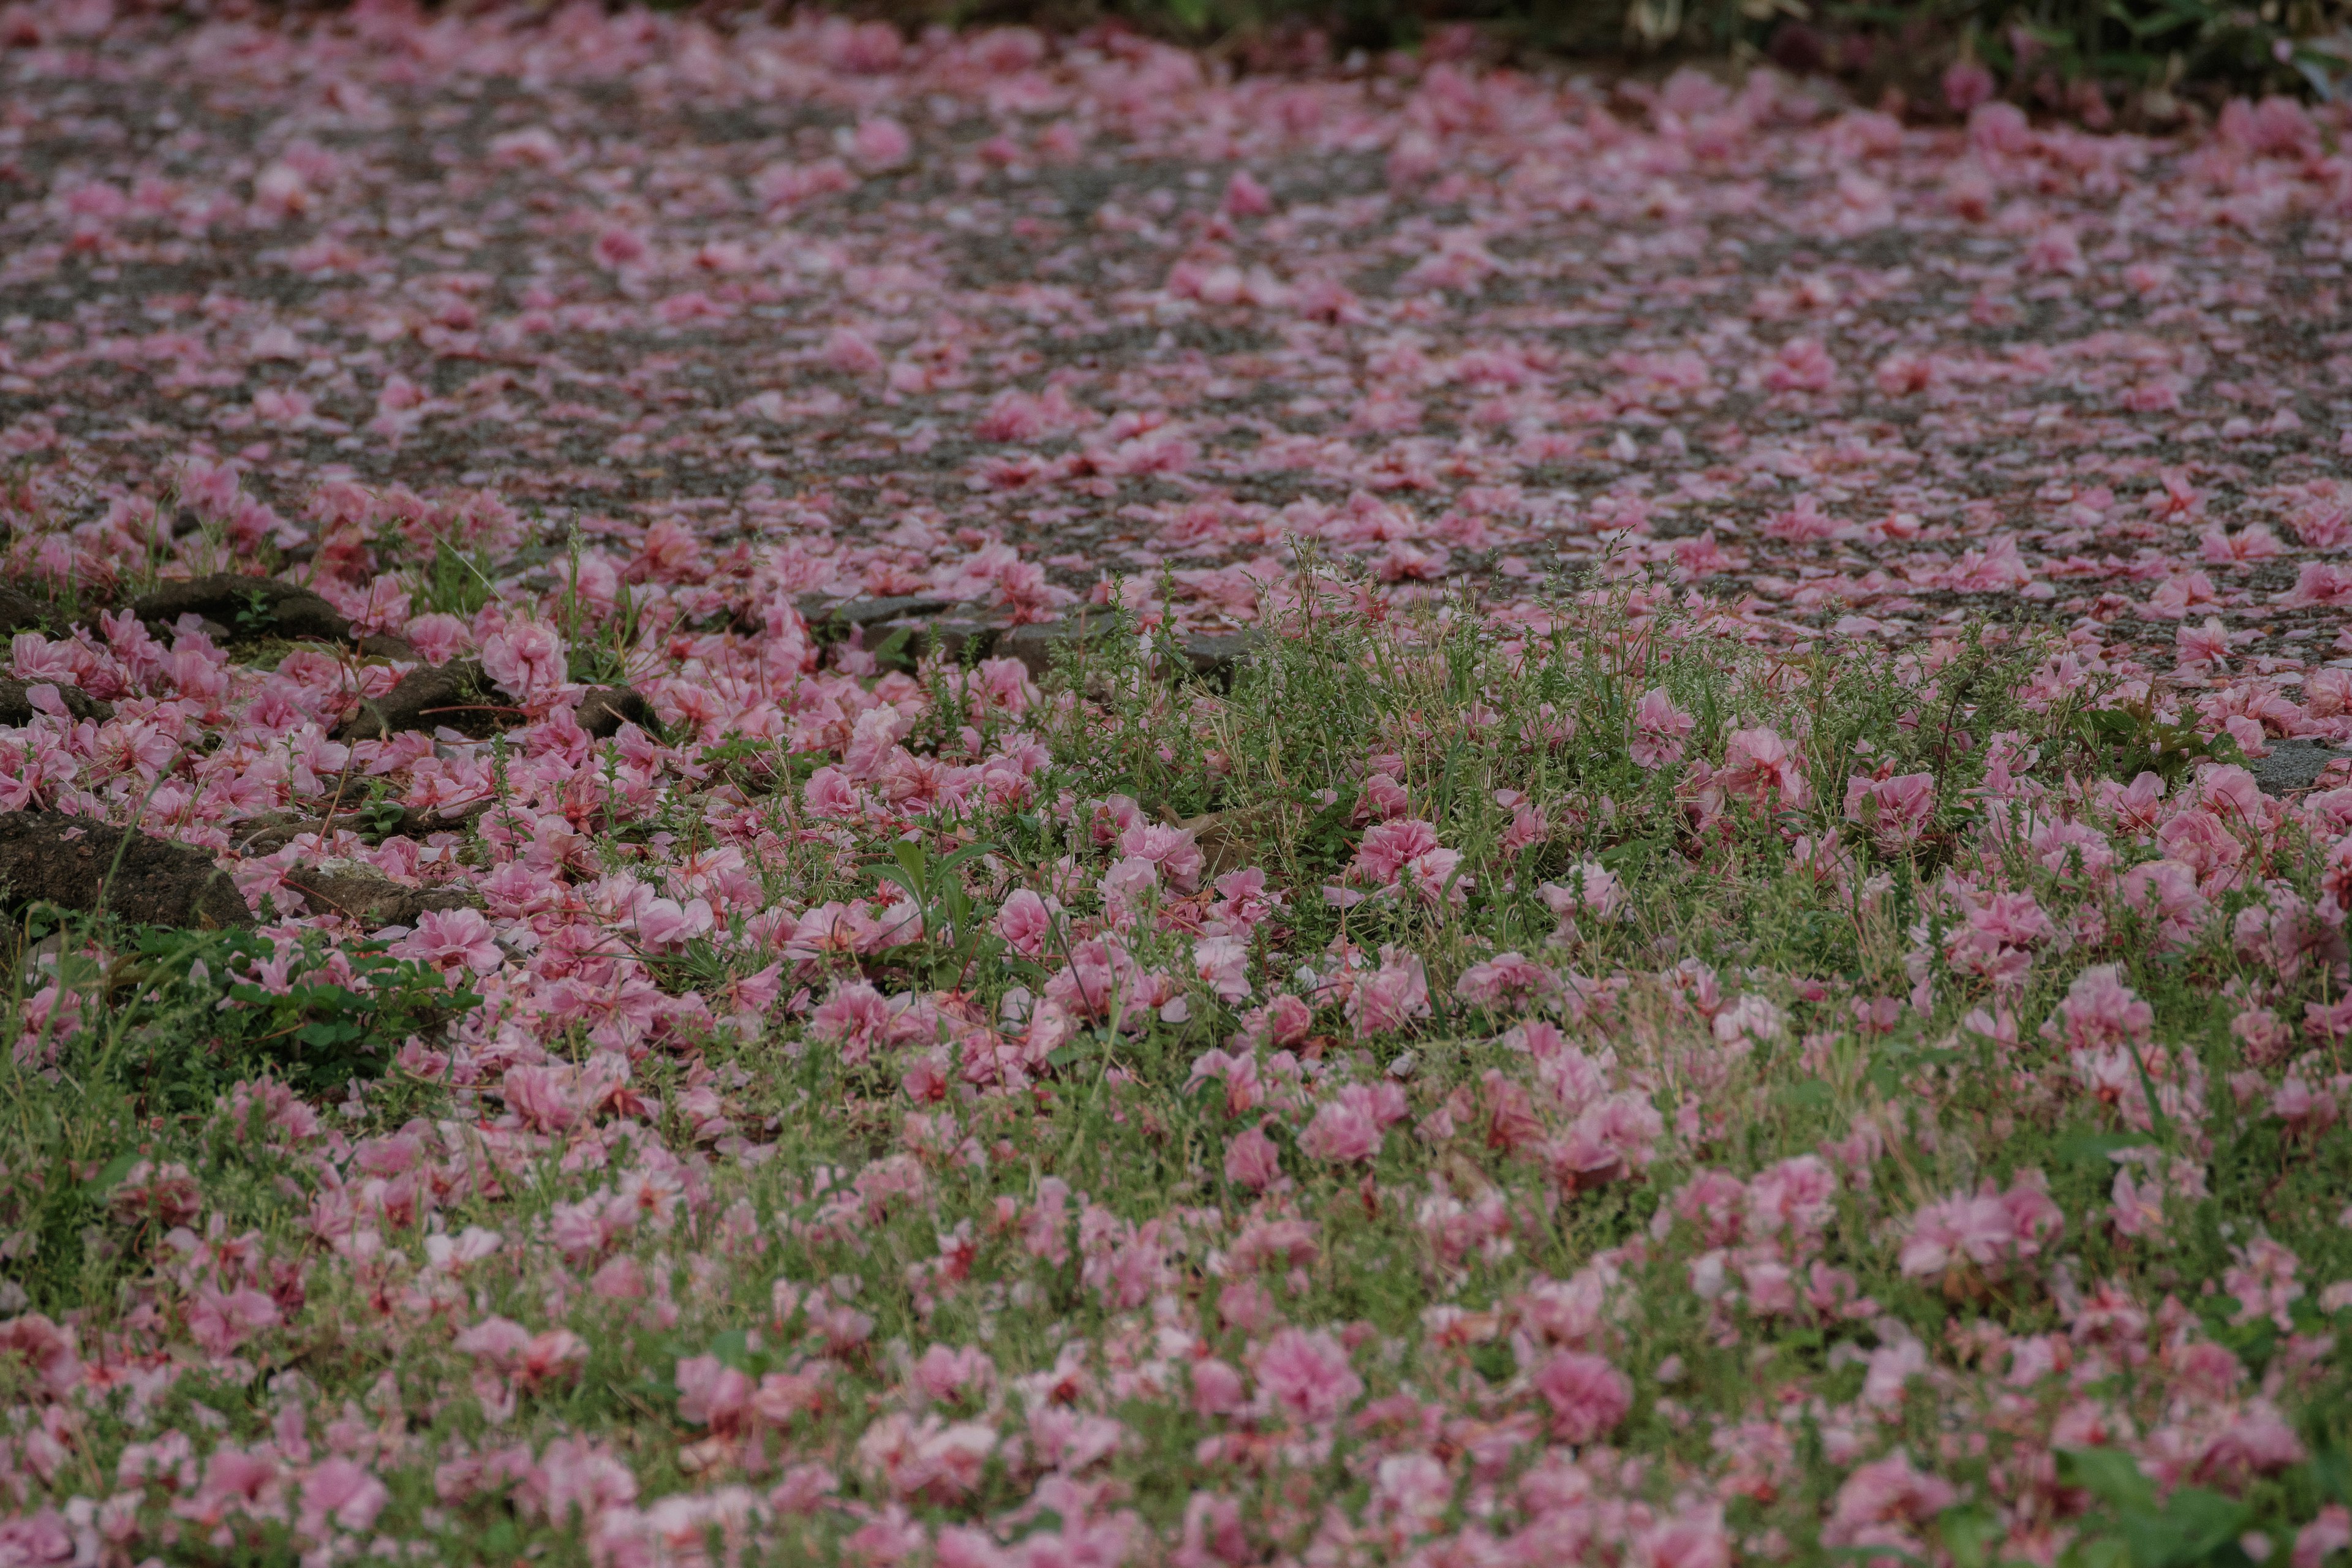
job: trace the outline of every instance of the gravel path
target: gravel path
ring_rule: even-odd
[[[2080,642],[2160,641],[2216,614],[2237,651],[2312,664],[2333,655],[2335,577],[2277,601],[2351,533],[2337,480],[2352,412],[2343,291],[2351,166],[2300,109],[2234,109],[2216,132],[2164,142],[2033,126],[1999,104],[1958,125],[1907,128],[1760,73],[1736,92],[1688,72],[1643,102],[1554,79],[1402,66],[1361,75],[1211,75],[1194,58],[1115,35],[1061,44],[1010,30],[916,45],[839,20],[719,34],[693,22],[416,18],[387,6],[298,30],[243,23],[88,30],[97,15],[18,8],[0,136],[0,403],[19,530],[76,525],[82,569],[136,570],[156,548],[121,518],[165,491],[186,459],[231,464],[248,499],[236,543],[329,544],[324,569],[363,589],[400,518],[479,490],[627,563],[665,548],[713,581],[753,567],[736,543],[774,541],[810,588],[969,598],[1000,618],[1043,616],[1114,572],[1191,624],[1241,621],[1303,542],[1400,585],[1479,584],[1506,603],[1561,565],[1658,571],[1777,637],[1831,627],[1903,640],[1979,608],[2074,628]]]

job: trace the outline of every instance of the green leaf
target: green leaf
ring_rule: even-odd
[[[2061,1559],[2062,1568],[2130,1568],[2129,1550],[2123,1541],[2108,1536],[2093,1536],[2078,1539]]]
[[[1782,1104],[1792,1109],[1810,1110],[1827,1108],[1834,1104],[1835,1092],[1830,1084],[1819,1079],[1808,1078],[1785,1086],[1777,1091],[1775,1098]]]
[[[2340,1448],[2329,1445],[2315,1452],[2309,1462],[2311,1473],[2328,1497],[2339,1503],[2352,1503],[2352,1458]]]
[[[2234,1500],[2200,1488],[2177,1489],[2160,1513],[2132,1509],[2121,1511],[2120,1532],[2129,1545],[2136,1568],[2180,1568],[2200,1562],[2218,1548],[2233,1542],[2245,1526],[2250,1510]]]
[[[2154,1509],[2154,1486],[2132,1455],[2113,1447],[2061,1448],[2057,1453],[2061,1483],[2087,1490],[2116,1508]]]
[[[899,626],[871,649],[879,668],[912,668],[917,661],[908,651],[914,635],[912,626]]]
[[[919,909],[924,904],[924,892],[919,881],[911,879],[898,867],[877,861],[873,868],[880,880],[888,882],[906,891]]]
[[[1822,1554],[1828,1558],[1872,1563],[1888,1560],[1906,1564],[1913,1568],[1927,1568],[1927,1562],[1916,1553],[1888,1545],[1850,1545],[1822,1548]]]
[[[2207,1298],[2209,1315],[2206,1320],[2209,1335],[2233,1352],[2259,1375],[2275,1354],[2279,1334],[2275,1324],[2265,1316],[2245,1323],[2233,1321],[2242,1306],[2234,1297]]]
[[[371,801],[362,807],[358,814],[365,829],[380,835],[391,834],[405,822],[405,810],[399,802],[386,798]]]
[[[1517,1372],[1517,1360],[1509,1345],[1492,1341],[1474,1346],[1469,1352],[1469,1360],[1474,1369],[1489,1383],[1500,1384],[1507,1381]]]
[[[2148,1146],[2152,1139],[2147,1134],[2096,1132],[2085,1131],[2061,1140],[2055,1149],[2057,1158],[2070,1164],[2104,1166],[2111,1163],[2110,1156],[2120,1150]]]
[[[942,858],[932,871],[933,879],[942,880],[969,862],[993,851],[996,847],[991,842],[984,841],[971,844]]]
[[[135,1150],[126,1150],[113,1157],[87,1184],[92,1192],[102,1196],[111,1193],[138,1162],[139,1156]]]
[[[1991,1548],[2006,1534],[1997,1516],[1989,1509],[1977,1503],[1948,1508],[1939,1517],[1939,1532],[1943,1545],[1950,1554],[1956,1568],[1991,1568]]]

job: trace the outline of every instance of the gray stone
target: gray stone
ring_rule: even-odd
[[[28,694],[29,685],[45,684],[0,678],[0,725],[19,727],[32,723],[36,711]],[[75,720],[89,720],[102,722],[113,717],[112,704],[89,697],[74,685],[51,681],[68,716]]]
[[[194,579],[164,581],[133,602],[131,608],[142,622],[168,628],[184,615],[192,614],[235,635],[275,635],[294,639],[346,640],[352,633],[348,620],[323,597],[310,590],[273,578],[216,573]]]
[[[1053,670],[1057,649],[1066,658],[1090,646],[1099,646],[1117,635],[1120,624],[1118,616],[1105,612],[1082,613],[1055,621],[1029,624],[1012,628],[997,640],[997,655],[1019,659],[1035,678],[1042,679]]]
[[[968,618],[944,616],[919,625],[915,639],[923,653],[955,664],[992,657],[1007,628],[1000,624]]]
[[[11,584],[0,583],[0,631],[46,630],[52,617],[50,608],[46,603]]]
[[[851,630],[915,616],[932,616],[951,608],[955,602],[940,596],[918,595],[856,598],[837,601],[814,595],[798,602],[797,606],[813,628],[822,634],[845,635]]]
[[[593,686],[584,693],[575,711],[575,720],[590,735],[605,740],[616,734],[625,723],[634,723],[656,739],[662,737],[662,726],[646,700],[631,686]]]
[[[1248,632],[1192,634],[1183,638],[1181,647],[1192,676],[1220,689],[1229,689],[1260,641],[1259,634]]]
[[[2275,796],[2307,790],[2315,785],[2329,763],[2340,758],[2352,757],[2352,752],[2308,740],[2285,740],[2275,742],[2266,756],[2249,760],[2247,765],[2263,793]]]

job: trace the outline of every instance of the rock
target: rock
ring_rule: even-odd
[[[922,651],[957,660],[992,657],[1013,658],[1024,664],[1034,678],[1042,679],[1054,668],[1057,649],[1066,658],[1117,637],[1122,620],[1114,611],[1088,608],[1060,619],[1001,629],[982,622],[942,619],[931,623],[918,633]],[[1259,642],[1257,633],[1192,633],[1180,641],[1185,665],[1171,674],[1185,675],[1227,689]]]
[[[348,620],[318,593],[274,578],[215,573],[204,577],[165,582],[132,603],[131,609],[160,640],[168,641],[174,625],[183,615],[197,614],[208,637],[217,644],[267,637],[340,642],[355,641],[362,653],[383,658],[414,658],[414,648],[402,638],[378,635],[355,637]]]
[[[138,832],[47,811],[0,812],[0,883],[11,906],[39,900],[80,912],[104,911],[137,924],[220,929],[253,925],[254,918],[228,874],[216,867],[212,852]]]
[[[2265,756],[2248,760],[2246,764],[2263,793],[2274,796],[2311,789],[2331,762],[2352,757],[2352,751],[2341,750],[2310,740],[2283,740],[2275,743]]]
[[[274,578],[215,573],[203,577],[162,583],[132,602],[131,609],[142,621],[168,627],[187,613],[230,629],[231,636],[275,635],[290,638],[312,637],[334,641],[347,640],[351,634],[349,620],[317,593]]]
[[[607,739],[616,734],[624,723],[634,723],[657,739],[663,734],[662,727],[648,700],[629,686],[601,686],[591,688],[582,699],[575,712],[575,720],[587,732],[599,739]]]
[[[371,928],[393,925],[414,926],[423,913],[480,906],[474,894],[456,889],[414,889],[394,881],[368,868],[346,864],[332,868],[299,868],[284,876],[287,886],[303,897],[311,914],[337,914]]]
[[[916,595],[829,600],[821,595],[811,595],[795,603],[805,619],[819,634],[845,635],[849,630],[913,616],[937,616],[952,607],[955,601],[934,595]]]
[[[997,640],[995,654],[1019,659],[1034,678],[1042,679],[1053,670],[1057,651],[1065,659],[1076,656],[1083,650],[1098,647],[1118,634],[1120,618],[1108,611],[1084,612],[1055,621],[1027,624],[1011,628]]]
[[[1297,826],[1297,820],[1286,822],[1285,818],[1304,819],[1305,813],[1297,806],[1282,801],[1268,801],[1178,821],[1173,826],[1192,832],[1205,859],[1204,874],[1212,878],[1263,861],[1268,836],[1280,837]]]
[[[484,798],[443,813],[415,807],[402,807],[396,819],[347,808],[331,816],[323,813],[279,812],[248,819],[239,824],[232,836],[237,853],[250,858],[272,854],[302,835],[350,829],[374,842],[395,837],[421,837],[432,832],[457,830],[488,811],[493,802]]]
[[[134,924],[218,930],[257,923],[229,873],[216,866],[212,852],[139,832],[53,813],[20,811],[0,813],[0,882],[11,905],[39,901],[84,913],[106,912]],[[413,924],[425,912],[477,905],[476,896],[460,890],[409,888],[362,866],[348,864],[296,868],[284,880],[305,899],[312,913],[335,913],[373,927]]]
[[[0,631],[47,630],[51,618],[51,607],[43,601],[11,584],[0,584]]]
[[[1182,649],[1193,677],[1221,689],[1229,689],[1260,642],[1259,634],[1245,632],[1227,633],[1194,633],[1182,638]]]
[[[31,723],[37,712],[29,699],[29,687],[42,682],[29,683],[0,677],[0,725],[20,727]],[[88,696],[78,688],[59,681],[53,684],[70,718],[102,722],[113,717],[112,704]]]
[[[363,700],[361,711],[338,729],[335,738],[344,741],[381,739],[406,731],[432,731],[445,725],[473,738],[487,738],[520,711],[493,694],[478,661],[459,660],[437,668],[421,667],[410,672],[381,697]]]
[[[522,718],[522,710],[493,689],[478,661],[457,660],[438,668],[421,667],[410,672],[381,697],[363,700],[360,711],[337,730],[336,739],[346,741],[381,739],[406,731],[434,731],[444,725],[474,739],[485,738]],[[574,719],[591,736],[608,740],[627,721],[658,737],[664,732],[657,716],[643,695],[627,686],[597,686],[587,689],[575,710]]]
[[[887,667],[911,669],[919,658],[936,657],[952,662],[989,657],[1003,629],[1000,623],[947,615],[959,602],[940,595],[912,595],[833,600],[821,595],[805,596],[795,604],[816,634],[828,641],[860,632],[863,647],[878,653],[897,641],[897,648],[881,661]]]
[[[954,664],[992,657],[1007,630],[1002,625],[971,619],[942,617],[919,626],[916,638],[922,653]]]

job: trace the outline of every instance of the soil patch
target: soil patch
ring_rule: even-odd
[[[433,731],[445,726],[473,739],[485,739],[520,716],[520,710],[494,691],[478,661],[459,660],[437,668],[425,667],[411,671],[381,697],[362,700],[362,710],[340,728],[336,738],[345,741],[380,739],[408,731]]]
[[[26,682],[0,677],[0,725],[19,727],[30,724],[38,710],[32,703],[29,693],[31,685],[52,684],[70,718],[102,722],[113,717],[112,704],[89,697],[76,687],[61,683]]]
[[[141,833],[52,812],[0,812],[0,884],[9,903],[42,901],[83,913],[104,910],[133,923],[179,927],[220,928],[252,925],[255,919],[228,874],[217,867],[210,852]]]
[[[141,620],[168,640],[168,630],[183,616],[193,613],[209,626],[215,641],[247,641],[268,637],[341,642],[356,641],[363,652],[386,657],[412,657],[414,650],[404,639],[375,636],[355,637],[349,619],[315,591],[273,578],[215,573],[203,577],[166,582],[133,602],[132,608]]]

